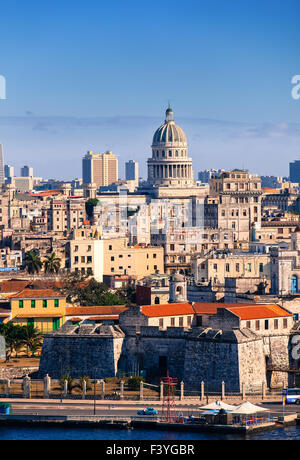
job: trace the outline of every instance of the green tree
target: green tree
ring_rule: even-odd
[[[25,268],[28,272],[29,273],[34,275],[36,273],[37,275],[40,271],[43,265],[38,254],[34,251],[30,251],[25,254],[25,262],[24,264]]]
[[[23,338],[24,344],[30,352],[34,355],[37,350],[41,348],[42,342],[42,333],[36,328],[32,325],[28,325],[23,327],[24,328],[23,333]]]
[[[99,200],[95,198],[90,198],[86,203],[86,213],[89,219],[90,217],[90,220],[93,216],[94,212],[94,208],[99,204]]]
[[[44,267],[45,273],[51,273],[49,274],[59,273],[61,265],[61,259],[55,256],[57,255],[53,252],[50,257],[49,255],[44,262]]]
[[[17,353],[21,349],[24,344],[24,328],[11,322],[10,322],[6,324],[0,324],[0,334],[5,338],[6,346],[6,362],[10,361],[14,349]]]
[[[136,304],[136,289],[132,286],[128,285],[130,286],[125,286],[121,288],[120,288],[116,291],[116,295],[117,295],[121,304],[124,305],[129,306],[127,305],[132,305]]]

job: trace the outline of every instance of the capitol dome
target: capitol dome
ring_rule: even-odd
[[[185,188],[194,186],[192,162],[192,159],[188,157],[188,146],[186,137],[184,131],[174,123],[173,110],[169,107],[166,112],[166,116],[164,124],[156,131],[153,138],[152,151],[152,157],[148,161],[148,183],[155,187],[166,187]]]
[[[168,108],[166,112],[166,119],[164,124],[158,128],[154,135],[153,140],[153,146],[158,146],[158,145],[171,143],[174,144],[178,144],[185,147],[187,146],[187,140],[184,131],[178,126],[174,123],[173,116],[173,112],[171,108]]]

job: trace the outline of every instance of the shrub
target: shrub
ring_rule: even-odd
[[[131,377],[128,381],[128,386],[130,390],[137,391],[140,389],[140,384],[141,382],[145,382],[145,379],[142,377],[137,376],[135,377]]]

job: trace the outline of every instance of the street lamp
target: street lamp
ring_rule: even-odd
[[[96,373],[97,369],[95,367],[94,372],[94,417],[96,414],[96,385],[97,387]]]

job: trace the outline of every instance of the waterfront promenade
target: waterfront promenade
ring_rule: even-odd
[[[26,399],[22,398],[18,399],[2,398],[0,402],[11,403],[12,405],[13,414],[18,415],[43,415],[47,416],[66,415],[84,415],[82,416],[94,415],[95,410],[97,415],[102,416],[127,416],[131,417],[136,416],[139,409],[149,406],[153,407],[160,413],[162,406],[162,401],[131,401],[125,400],[121,401],[97,400],[85,400],[63,399],[61,403],[60,400],[48,399]],[[283,414],[300,413],[300,406],[292,405],[288,405],[283,408],[280,398],[272,398],[262,401],[258,397],[248,398],[249,401],[260,405],[265,408],[269,409],[271,414],[275,416],[280,416]],[[199,413],[199,407],[205,405],[207,401],[191,400],[175,401],[176,412],[188,415]],[[239,398],[228,398],[225,402],[238,404],[243,401]],[[209,402],[215,401],[215,398],[209,398]]]

